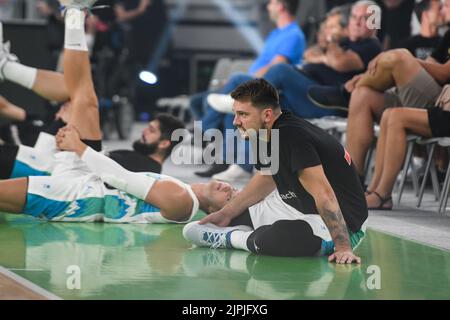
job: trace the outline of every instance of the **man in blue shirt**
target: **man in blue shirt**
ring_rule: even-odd
[[[270,0],[267,6],[267,9],[271,20],[276,24],[277,28],[271,32],[266,40],[263,50],[249,69],[247,73],[240,73],[232,75],[227,83],[218,93],[229,94],[238,86],[243,83],[254,78],[263,77],[270,68],[277,64],[283,63],[295,65],[301,63],[302,58],[305,47],[305,37],[295,20],[295,15],[299,4],[299,0]],[[207,105],[206,112],[202,119],[202,129],[204,132],[209,129],[223,127],[233,129],[233,117],[217,111]],[[198,117],[201,112],[199,111],[206,102],[206,97],[211,92],[205,92],[194,96],[191,101],[191,107]],[[213,165],[212,168],[205,172],[197,172],[198,176],[209,177],[227,169],[228,165]],[[249,172],[252,170],[252,165],[243,165],[244,169]]]

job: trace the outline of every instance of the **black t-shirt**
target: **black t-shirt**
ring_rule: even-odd
[[[360,70],[356,70],[348,72],[340,72],[322,63],[316,64],[305,64],[301,69],[308,77],[323,85],[328,85],[333,86],[342,84],[351,79],[352,77],[365,71],[370,61],[381,52],[381,45],[378,39],[374,38],[369,38],[356,41],[351,41],[347,39],[343,40],[339,45],[345,50],[351,50],[356,53],[360,57],[364,64],[364,68]]]
[[[446,63],[450,58],[450,28],[444,35],[442,39],[439,43],[436,48],[431,55],[431,57],[435,59],[438,62],[442,64]]]
[[[273,129],[279,129],[279,170],[272,176],[282,199],[288,204],[304,214],[318,214],[314,199],[303,187],[298,178],[299,171],[315,166],[322,165],[326,176],[335,193],[348,228],[354,232],[358,231],[368,216],[368,211],[362,187],[354,166],[349,155],[336,139],[321,129],[298,117],[289,112],[284,111],[274,124]],[[259,170],[268,167],[259,162],[255,167]]]
[[[126,169],[133,172],[148,172],[161,173],[162,169],[161,164],[151,158],[142,155],[134,151],[128,150],[116,150],[110,152],[108,156]]]
[[[380,5],[382,10],[381,17],[381,29],[378,33],[378,37],[382,40],[383,44],[387,40],[388,47],[384,49],[391,49],[398,48],[401,42],[411,35],[411,19],[415,4],[415,0],[403,0],[400,5],[394,8],[387,8],[383,0],[377,0],[376,2]]]
[[[442,38],[440,36],[432,37],[424,37],[421,35],[417,35],[409,38],[402,42],[400,47],[405,48],[413,54],[417,58],[424,60],[432,53],[439,44]]]

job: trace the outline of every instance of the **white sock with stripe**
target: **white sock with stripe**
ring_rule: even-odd
[[[65,49],[81,51],[88,51],[85,30],[85,13],[77,8],[69,8],[65,14],[65,42],[64,47]]]

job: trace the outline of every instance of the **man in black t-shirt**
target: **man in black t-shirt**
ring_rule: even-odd
[[[440,14],[441,6],[440,0],[423,0],[415,5],[415,13],[420,22],[420,33],[409,38],[400,43],[399,47],[408,49],[415,57],[424,60],[431,54],[438,45],[441,39],[438,32],[438,29],[443,22],[442,15]]]
[[[445,64],[446,62],[450,60],[450,30],[447,30],[442,39],[437,46],[430,56],[429,60],[434,61],[441,64]]]
[[[411,19],[415,3],[415,0],[377,0],[382,9],[381,29],[378,35],[383,44],[383,50],[398,48],[400,43],[405,39],[411,35]]]
[[[272,147],[276,146],[276,141],[271,141],[277,131],[279,135],[279,154],[272,154],[271,158],[279,156],[279,169],[264,173],[265,165],[258,163],[257,168],[263,170],[258,172],[241,192],[236,196],[221,210],[211,214],[201,221],[188,224],[183,231],[184,237],[198,245],[217,247],[227,247],[238,248],[261,254],[284,256],[297,256],[330,255],[329,260],[338,263],[360,263],[360,258],[353,254],[353,248],[357,246],[363,238],[368,214],[365,198],[350,156],[337,140],[320,129],[297,117],[288,112],[281,112],[277,91],[263,78],[244,83],[231,94],[234,100],[235,124],[243,136],[248,136],[252,130],[268,129],[265,134],[260,133],[258,139],[272,143]],[[265,202],[265,210],[256,212],[251,209],[261,201]],[[226,226],[246,223],[256,230]],[[251,224],[242,217],[247,214],[249,209]],[[271,195],[276,188],[278,195]],[[272,216],[268,225],[268,216]]]

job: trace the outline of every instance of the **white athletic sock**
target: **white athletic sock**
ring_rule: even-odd
[[[70,8],[66,11],[65,18],[65,43],[64,45],[65,49],[81,51],[88,51],[87,43],[86,39],[85,30],[85,13],[80,10],[76,8]]]
[[[3,70],[3,74],[5,78],[10,81],[20,85],[28,89],[32,89],[36,79],[37,73],[37,69],[35,68],[29,67],[16,62],[9,61],[4,64]]]
[[[245,250],[250,252],[250,251],[247,245],[247,240],[250,235],[253,231],[249,231],[235,230],[237,231],[232,231],[230,238],[231,245],[235,248]]]

